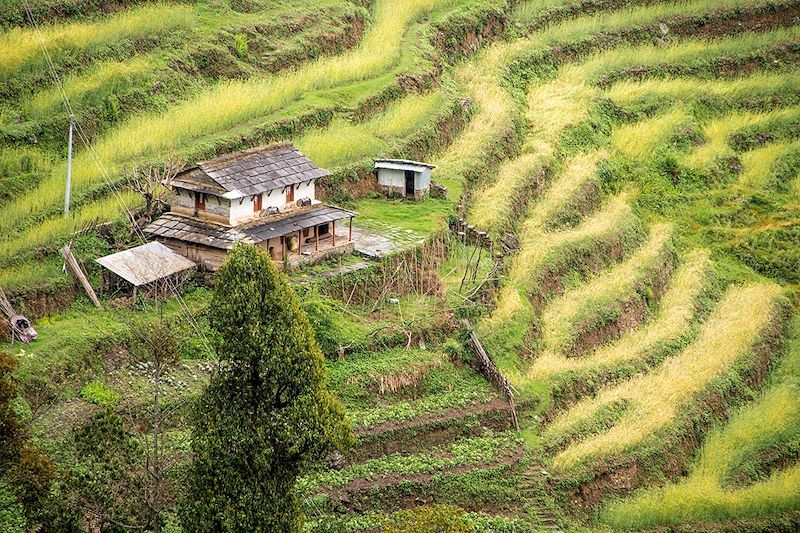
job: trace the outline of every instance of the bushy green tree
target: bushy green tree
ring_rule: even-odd
[[[18,365],[18,358],[0,350],[0,530],[13,531],[35,521],[47,496],[52,476],[52,466],[39,448],[31,440],[18,414],[19,389],[14,373]]]
[[[59,465],[60,475],[53,485],[53,493],[47,514],[44,518],[42,532],[47,533],[76,532],[89,529],[104,532],[125,531],[138,528],[147,520],[143,515],[141,503],[144,481],[141,471],[143,452],[133,433],[126,428],[121,417],[108,408],[94,415],[85,425],[74,431],[71,439],[65,443],[64,456]]]
[[[256,531],[283,532],[300,531],[303,520],[295,484],[297,477],[336,448],[350,446],[353,437],[341,405],[325,386],[324,359],[314,339],[311,327],[285,277],[278,273],[270,258],[252,245],[239,245],[230,254],[217,274],[214,294],[208,311],[211,324],[216,331],[220,366],[197,402],[192,444],[193,461],[189,471],[187,496],[181,511],[183,527],[189,531]]]

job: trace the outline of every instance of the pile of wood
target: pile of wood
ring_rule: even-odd
[[[30,321],[25,317],[16,313],[10,302],[0,287],[0,311],[5,318],[9,326],[12,344],[16,340],[27,343],[37,338],[37,333],[32,326]]]

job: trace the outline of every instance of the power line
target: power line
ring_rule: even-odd
[[[37,37],[50,74],[58,90],[62,102],[74,125],[79,138],[99,171],[104,183],[111,191],[117,203],[124,213],[133,232],[140,244],[144,244],[148,241],[142,230],[138,225],[132,211],[126,203],[123,197],[94,148],[76,115],[67,95],[60,77],[42,36],[37,22],[27,0],[25,0],[24,5],[26,13]],[[173,294],[181,309],[188,319],[195,331],[201,337],[209,356],[214,353],[205,334],[197,324],[188,307],[179,292],[176,284],[172,283],[169,279],[163,280]]]

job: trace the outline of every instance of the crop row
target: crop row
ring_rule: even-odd
[[[790,457],[797,445],[797,436],[800,431],[800,381],[800,350],[799,323],[795,319],[786,354],[770,380],[769,385],[760,397],[734,414],[728,423],[709,435],[687,477],[664,487],[645,491],[629,500],[612,505],[603,512],[603,521],[618,528],[637,529],[692,523],[716,523],[755,518],[778,517],[782,512],[797,509],[800,486],[800,467]]]
[[[373,481],[390,476],[407,476],[415,474],[436,474],[448,469],[470,465],[490,464],[515,452],[519,446],[519,438],[513,433],[505,433],[494,436],[469,438],[456,441],[448,445],[430,449],[427,453],[410,455],[396,454],[388,455],[362,463],[356,464],[341,470],[326,470],[310,474],[299,483],[303,492],[310,492],[321,487],[334,488],[344,486],[355,480]]]
[[[571,429],[593,417],[599,411],[614,404],[624,405],[622,411],[610,427],[571,444],[555,456],[553,463],[562,468],[569,468],[597,456],[618,454],[652,436],[667,426],[701,392],[717,377],[723,374],[752,350],[774,320],[776,300],[781,293],[780,287],[772,284],[752,284],[747,286],[734,286],[728,290],[699,333],[698,338],[679,354],[667,360],[655,371],[601,391],[596,397],[581,401],[555,420],[547,429],[545,437],[555,441],[569,437]]]

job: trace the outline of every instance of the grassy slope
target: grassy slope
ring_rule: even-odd
[[[789,233],[795,205],[789,194],[798,181],[795,120],[796,84],[772,60],[776,43],[790,49],[797,38],[796,29],[710,40],[686,40],[723,10],[763,6],[764,2],[682,2],[632,8],[595,16],[581,12],[598,6],[563,0],[521,3],[515,10],[516,29],[532,29],[487,49],[454,72],[454,82],[473,99],[472,123],[437,159],[441,180],[450,187],[452,200],[466,190],[470,217],[496,234],[510,230],[519,236],[521,251],[511,258],[490,319],[481,322],[480,334],[519,390],[543,401],[533,408],[544,412],[554,383],[568,390],[563,413],[543,429],[545,449],[533,453],[533,464],[544,461],[568,479],[574,468],[603,458],[634,456],[657,436],[670,436],[675,424],[718,379],[747,358],[769,323],[780,289],[758,273],[784,282],[796,250]],[[543,493],[529,499],[525,462],[508,469],[482,471],[516,440],[507,435],[491,436],[480,423],[458,424],[479,434],[416,450],[359,460],[342,471],[320,471],[311,480],[330,489],[393,478],[386,487],[359,489],[343,498],[362,512],[338,505],[336,494],[315,495],[306,502],[320,530],[329,522],[349,531],[375,527],[397,506],[415,496],[521,518],[530,527]],[[754,418],[770,415],[783,397],[771,391],[790,381],[783,372],[773,377],[764,402],[748,406],[708,440],[689,479],[613,507],[602,515],[603,521],[623,528],[669,523],[662,510],[681,521],[704,522],[763,516],[797,509],[796,499],[773,497],[796,484],[794,457],[779,454],[795,445],[797,427],[785,410],[744,456],[733,451]],[[394,349],[354,354],[329,365],[335,385],[361,431],[461,408],[475,409],[497,397],[483,380],[450,360],[450,343],[423,350]],[[314,156],[336,162],[342,155],[334,140],[345,137],[348,157],[368,158],[400,139],[429,110],[441,105],[435,92],[403,99],[375,118],[338,117],[330,125],[297,138]],[[627,303],[632,291],[642,291],[652,309],[633,329],[577,358],[562,352],[573,336],[620,317],[600,311]],[[679,261],[662,294],[633,264],[649,251],[643,235],[663,222],[672,222]],[[440,225],[449,203],[392,204],[369,198],[358,205],[366,215],[422,232]],[[379,317],[346,305],[339,309],[340,339],[365,340],[386,323],[407,324],[407,319],[389,310]],[[80,362],[82,384],[105,379],[101,362],[84,361],[87,344],[56,345],[44,369],[68,353]],[[756,73],[729,83],[715,80],[720,57],[733,62],[747,57]],[[484,530],[513,530],[509,520],[468,515],[458,519]],[[359,50],[327,62],[335,75],[348,65],[362,74]],[[524,418],[526,442],[540,445],[538,423]],[[323,61],[304,68],[283,83],[300,86],[304,74],[318,72]],[[362,97],[382,84],[363,79],[350,87]],[[427,429],[408,438],[390,434],[387,443],[425,441]],[[746,465],[748,480],[725,477],[733,465]],[[42,329],[48,337],[73,328],[67,321]],[[467,467],[468,473],[427,477],[437,469]],[[665,42],[657,22],[679,27]],[[411,309],[449,305],[445,301],[408,303]],[[709,318],[717,285],[728,288]],[[4,245],[7,253],[30,246],[21,239]],[[587,385],[597,396],[576,403],[570,399],[587,393]],[[541,29],[549,18],[576,19]],[[588,294],[597,305],[587,310],[580,305]],[[221,84],[245,91],[248,82]],[[679,26],[696,15],[706,22]],[[588,385],[574,379],[575,372],[588,377]],[[731,491],[730,483],[749,484],[757,484]],[[128,395],[124,381],[111,383]],[[582,57],[594,48],[611,50]],[[33,356],[27,367],[40,371]],[[289,105],[289,115],[303,109]],[[769,462],[776,449],[780,460]]]

